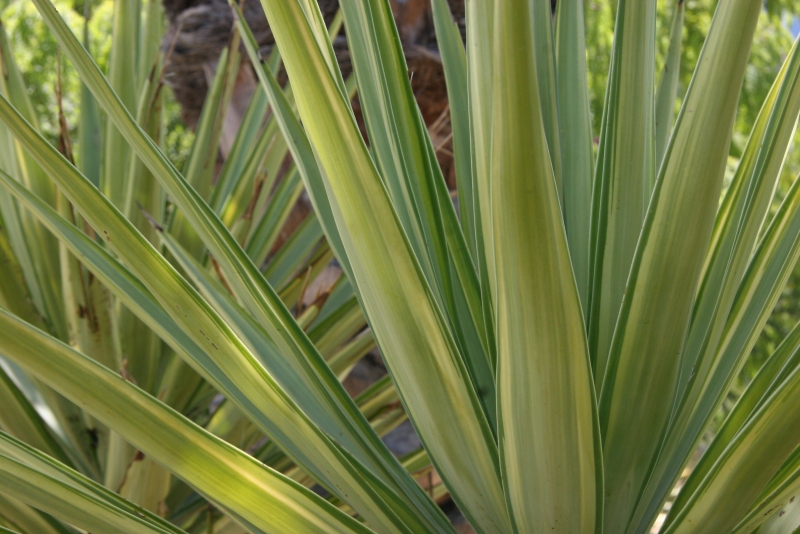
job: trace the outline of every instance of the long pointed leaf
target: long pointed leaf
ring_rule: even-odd
[[[654,146],[654,82],[656,0],[632,1],[621,0],[618,7],[614,42],[593,193],[592,238],[595,249],[592,256],[591,293],[589,300],[588,335],[598,390],[602,384],[608,363],[608,356],[629,274],[655,177]]]
[[[230,329],[208,305],[128,222],[110,204],[99,192],[40,137],[26,127],[24,121],[0,98],[0,119],[14,126],[21,142],[28,144],[31,152],[59,183],[64,192],[83,213],[117,254],[121,256],[186,333],[211,357],[213,367],[219,367],[229,385],[220,389],[233,398],[275,439],[281,442],[299,465],[332,488],[348,487],[348,495],[362,514],[378,525],[398,522],[397,516],[384,508],[383,496],[376,495],[374,486],[367,486],[363,478],[355,476],[350,463],[323,432],[310,421],[257,361]],[[396,498],[390,492],[385,497]],[[394,503],[403,510],[403,505]]]
[[[209,353],[219,357],[219,345],[208,335],[219,332],[218,340],[239,358],[219,358],[227,370],[252,386],[255,375],[263,379],[256,385],[265,395],[253,395],[257,400],[289,404],[293,409],[279,414],[297,418],[291,424],[287,418],[281,431],[289,434],[300,433],[306,437],[284,441],[284,446],[293,447],[296,455],[301,447],[306,448],[299,463],[332,489],[347,488],[349,498],[358,512],[375,524],[391,528],[410,521],[410,528],[418,528],[417,521],[430,522],[446,530],[450,528],[440,511],[429,504],[429,499],[410,478],[376,435],[275,292],[215,215],[134,122],[112,91],[94,63],[86,54],[50,3],[44,0],[37,3],[38,8],[101,105],[126,137],[136,153],[148,166],[183,211],[216,259],[248,308],[266,328],[281,352],[309,383],[309,391],[325,398],[325,405],[336,424],[336,438],[347,444],[364,466],[353,467],[348,457],[290,401],[230,330],[221,325],[217,316],[203,303],[203,316],[209,321],[203,329],[185,313],[184,309],[197,309],[199,296],[186,292],[186,281],[175,279],[177,272],[169,274],[170,282],[153,278],[150,267],[143,270],[134,269],[138,275],[160,286],[159,290],[149,287],[160,300],[181,286],[180,294],[186,308],[176,308],[173,300],[161,301],[177,321]],[[355,471],[363,472],[364,468],[371,469],[400,494],[367,483],[364,476],[356,476]],[[139,261],[128,248],[119,247],[106,235],[108,243],[119,253],[127,255],[126,262],[133,266]],[[126,223],[116,228],[139,243],[139,238],[130,235]],[[321,460],[320,448],[335,456],[326,461]],[[149,251],[145,254],[149,261],[162,262]],[[111,225],[97,216],[96,225],[102,227]],[[271,427],[268,433],[274,437],[278,428]],[[116,218],[111,209],[105,217]],[[415,502],[420,506],[410,507],[407,502]],[[261,413],[271,413],[270,408]]]
[[[722,183],[737,103],[760,4],[757,0],[734,3],[720,3],[659,174],[631,271],[611,350],[600,399],[600,418],[604,439],[604,465],[606,476],[606,529],[626,529],[660,447],[668,423],[679,370],[679,356],[688,330],[694,296],[710,239]]]
[[[336,82],[328,73],[322,52],[313,45],[313,36],[296,1],[280,2],[269,0],[264,5],[294,84],[299,111],[325,171],[328,196],[369,319],[406,407],[437,467],[460,506],[478,528],[488,532],[509,530],[497,469],[497,455],[491,431],[473,389],[462,381],[467,372],[403,230],[379,175],[360,136],[353,116]]]
[[[477,236],[475,207],[476,193],[474,189],[473,160],[471,142],[467,68],[466,55],[459,28],[453,19],[446,0],[433,0],[432,6],[437,38],[446,80],[453,137],[454,155],[458,193],[458,202],[461,225],[474,263],[478,264]]]
[[[496,423],[494,372],[495,356],[484,321],[478,278],[430,140],[412,91],[397,32],[388,0],[375,0],[366,3],[347,0],[341,4],[348,30],[348,39],[359,86],[359,98],[364,115],[375,163],[434,295],[447,320],[490,424],[494,427]]]
[[[0,310],[0,350],[69,397],[90,409],[96,417],[125,436],[139,449],[152,456],[214,500],[227,507],[265,531],[276,530],[299,533],[319,530],[331,532],[369,532],[366,528],[329,505],[310,491],[261,466],[251,457],[215,438],[121,378],[78,353]],[[84,387],[91,382],[92,388]]]
[[[737,435],[694,492],[686,505],[676,515],[664,533],[694,532],[695,525],[702,525],[711,532],[725,532],[731,530],[747,512],[770,480],[800,441],[800,413],[793,402],[800,393],[800,368],[797,368],[777,389]],[[718,513],[722,505],[726,513]]]
[[[0,433],[0,462],[3,466],[3,483],[7,491],[26,500],[32,505],[47,511],[67,522],[102,531],[112,531],[121,528],[135,532],[158,532],[164,534],[179,534],[183,532],[166,521],[126,501],[107,489],[39,452],[27,447],[10,436]]]
[[[136,110],[137,98],[139,93],[137,84],[140,16],[141,10],[141,0],[122,0],[114,3],[113,28],[112,34],[113,39],[109,61],[109,77],[111,85],[125,107],[132,113]],[[118,207],[123,208],[127,186],[122,177],[126,176],[131,155],[131,149],[113,123],[106,121],[103,146],[104,152],[101,180],[101,188],[106,196]]]
[[[675,5],[668,49],[661,76],[656,93],[655,122],[655,152],[656,170],[660,167],[673,126],[675,105],[677,94],[681,60],[681,52],[685,10],[685,0],[678,0]]]
[[[527,20],[535,14],[527,1],[497,3],[495,14],[495,67],[492,186],[493,235],[497,281],[496,303],[498,356],[499,443],[504,486],[515,526],[521,532],[544,532],[557,529],[573,532],[594,532],[602,500],[602,477],[599,459],[600,439],[597,425],[595,399],[581,307],[570,262],[555,175],[551,166],[542,107],[547,101],[538,97],[549,89],[541,86],[536,62],[543,56],[513,53],[533,47],[535,37]]]
[[[588,308],[590,273],[590,239],[593,173],[593,162],[592,131],[587,80],[586,54],[583,3],[579,0],[563,0],[557,4],[556,27],[556,42],[560,136],[563,174],[563,199],[564,219],[572,264],[583,309],[585,316]]]

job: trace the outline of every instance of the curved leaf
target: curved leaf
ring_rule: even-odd
[[[135,446],[161,463],[216,502],[238,514],[264,531],[306,532],[319,530],[329,532],[370,532],[367,528],[330,505],[311,491],[272,471],[241,451],[216,438],[105,368],[56,340],[22,322],[0,308],[0,351],[67,397],[83,406],[100,420],[121,434]]]

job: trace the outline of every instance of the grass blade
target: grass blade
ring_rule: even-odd
[[[471,144],[474,160],[474,180],[473,189],[476,193],[475,209],[476,213],[476,237],[479,260],[477,266],[480,281],[484,312],[488,328],[491,323],[495,280],[493,243],[492,243],[490,190],[492,135],[492,93],[494,81],[493,56],[493,42],[495,0],[486,0],[482,2],[470,2],[465,4],[467,28],[466,45],[468,74],[471,135]]]
[[[683,350],[676,400],[673,410],[673,430],[669,435],[658,463],[653,470],[652,481],[638,508],[634,522],[640,522],[640,529],[658,513],[704,430],[710,414],[715,411],[719,397],[700,410],[696,405],[700,387],[696,385],[692,401],[685,400],[687,388],[696,382],[696,375],[701,374],[707,379],[713,361],[727,361],[729,365],[738,366],[739,357],[729,356],[722,360],[717,360],[710,347],[701,345],[712,340],[711,322],[721,320],[737,324],[740,319],[729,318],[731,302],[720,301],[722,290],[726,289],[728,300],[737,290],[742,276],[733,260],[751,256],[752,241],[739,244],[735,255],[734,248],[741,237],[740,230],[745,214],[746,203],[752,203],[751,188],[757,185],[762,189],[760,204],[764,208],[764,187],[772,179],[755,173],[757,161],[765,162],[764,156],[777,139],[763,143],[770,122],[777,124],[782,113],[776,113],[779,92],[787,72],[788,60],[784,65],[762,107],[730,186],[718,209],[711,240],[704,264],[700,287],[694,306],[693,321],[687,346]],[[771,293],[766,289],[755,305],[760,306]],[[746,341],[747,335],[737,336],[737,351]],[[751,213],[749,225],[760,224],[760,220]],[[698,360],[702,355],[705,361],[704,368],[700,370]],[[690,417],[694,419],[689,430],[686,419]],[[737,330],[728,328],[728,335],[736,334]],[[758,268],[751,272],[760,276]],[[772,158],[781,153],[772,151]],[[769,167],[760,166],[763,171]],[[728,343],[724,340],[715,343]]]
[[[9,234],[12,247],[22,267],[31,296],[49,330],[65,340],[68,329],[61,313],[64,307],[59,285],[60,275],[58,245],[26,213],[14,214],[15,208],[4,201],[0,205]],[[0,138],[0,157],[3,169],[31,189],[47,202],[54,206],[56,201],[56,190],[39,167],[30,158],[13,139],[3,139],[7,133],[1,133]],[[6,96],[22,113],[31,124],[37,125],[37,118],[27,92],[27,87],[15,62],[4,28],[0,25],[0,93]]]
[[[757,534],[783,534],[787,533],[796,534],[800,531],[800,502],[794,497],[789,503],[774,511],[770,517],[756,530]]]
[[[691,408],[698,391],[718,364],[713,358],[738,289],[769,209],[790,142],[794,134],[796,119],[800,110],[800,47],[796,43],[776,83],[777,94],[762,137],[756,135],[748,144],[744,158],[744,168],[733,178],[744,181],[732,191],[731,212],[720,231],[720,239],[706,270],[697,296],[691,329],[684,356],[684,377],[688,380],[690,389],[682,400]],[[693,375],[690,380],[686,371],[690,364]],[[752,145],[757,151],[754,158],[750,151]]]
[[[779,518],[787,512],[786,507],[791,509],[800,487],[800,449],[796,449],[790,456],[770,482],[746,515],[733,531],[737,534],[745,532],[751,533],[756,527],[769,520],[770,512]],[[800,526],[800,518],[798,518],[796,526]]]
[[[552,3],[545,0],[532,0],[530,4],[530,22],[533,28],[533,42],[531,50],[535,56],[535,66],[540,89],[539,96],[543,124],[558,194],[563,206],[564,193],[563,186],[561,144],[560,137],[562,128],[559,120],[558,97],[558,84],[556,62],[556,48],[553,32],[553,20]]]
[[[267,109],[267,100],[265,92],[258,87],[254,93],[244,115],[235,139],[230,151],[221,170],[209,203],[216,213],[221,214],[223,206],[227,203],[230,196],[240,180],[240,176],[248,159],[247,156],[251,151],[260,129]]]
[[[100,177],[102,166],[102,129],[100,115],[96,101],[86,86],[81,82],[80,87],[80,115],[78,129],[79,140],[78,145],[78,164],[81,171],[95,186],[100,187]],[[90,48],[89,22],[91,15],[91,7],[90,3],[84,3],[84,14],[83,43],[88,52]]]
[[[199,118],[194,141],[190,155],[184,166],[183,171],[187,184],[194,189],[198,197],[206,201],[210,199],[212,187],[214,170],[216,166],[224,119],[232,93],[241,58],[238,50],[225,47],[218,59],[217,67]],[[183,211],[179,209],[174,215],[168,226],[177,239],[197,258],[201,258],[205,251],[204,243]],[[238,42],[238,32],[234,32],[233,44]]]

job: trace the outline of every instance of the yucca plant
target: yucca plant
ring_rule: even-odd
[[[0,351],[5,358],[0,393],[0,522],[19,532],[137,532],[451,532],[453,527],[432,499],[447,491],[477,532],[649,532],[731,388],[800,254],[800,182],[795,181],[776,213],[768,210],[800,109],[800,52],[795,45],[786,58],[729,183],[724,178],[739,93],[761,1],[720,1],[690,86],[673,121],[684,4],[678,1],[665,68],[656,86],[655,0],[620,1],[599,145],[594,150],[588,101],[582,1],[561,0],[554,19],[546,0],[490,0],[468,2],[466,47],[444,0],[431,2],[448,86],[458,188],[456,209],[414,99],[388,0],[341,0],[341,8],[368,139],[363,139],[350,104],[354,85],[343,80],[330,42],[339,22],[327,29],[312,0],[262,0],[281,55],[263,59],[241,16],[229,50],[220,59],[190,158],[181,173],[160,150],[160,71],[165,60],[151,47],[159,14],[153,2],[139,28],[137,1],[118,0],[110,71],[106,78],[48,0],[33,0],[85,85],[76,168],[65,124],[58,147],[51,146],[38,132],[7,43],[3,41],[1,212]],[[669,508],[660,532],[791,533],[800,523],[795,493],[800,485],[800,329],[795,329],[764,365],[715,434]],[[219,177],[212,183],[213,160],[242,44],[261,84]],[[338,380],[376,341],[392,375],[353,401]],[[398,461],[378,437],[401,419],[398,397],[421,439],[425,450]],[[316,211],[274,256],[274,236],[303,186]],[[335,254],[344,275],[334,288],[304,310],[305,287]],[[444,484],[423,489],[411,476],[432,464]],[[271,186],[287,150],[294,166],[275,189]],[[93,132],[101,131],[94,105],[106,116],[101,159]],[[282,88],[275,79],[282,58],[291,84]],[[225,400],[210,416],[209,401]]]

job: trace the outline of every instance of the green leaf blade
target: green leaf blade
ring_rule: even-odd
[[[178,475],[200,489],[213,500],[232,510],[265,531],[306,532],[320,530],[330,532],[369,532],[365,527],[332,507],[310,491],[263,467],[244,453],[215,438],[109,371],[57,341],[26,325],[0,309],[0,350],[70,398],[84,405],[99,419],[125,436],[137,447],[171,468]],[[85,383],[93,383],[93,388],[86,388]]]
[[[532,49],[534,38],[527,18],[533,14],[526,2],[499,2],[496,9],[494,110],[492,166],[492,219],[496,274],[496,331],[498,347],[498,374],[499,440],[504,486],[516,529],[522,532],[544,532],[557,529],[572,532],[594,532],[600,511],[602,474],[597,458],[600,448],[593,387],[581,306],[571,266],[555,176],[549,161],[548,143],[539,93],[548,90],[538,85],[536,63],[531,56],[513,51]]]
[[[590,274],[590,238],[594,157],[586,64],[586,55],[583,2],[575,0],[570,0],[557,3],[556,28],[556,45],[558,80],[558,94],[560,134],[563,175],[563,199],[564,219],[572,264],[585,317],[588,309]]]
[[[606,476],[606,529],[627,530],[633,510],[647,482],[669,420],[678,377],[679,357],[688,330],[694,296],[710,239],[722,183],[736,107],[760,3],[754,0],[735,4],[719,4],[711,29],[662,166],[633,263],[611,351],[600,399],[600,420],[604,435],[604,464]],[[720,80],[724,80],[725,91],[720,93]]]
[[[334,79],[328,76],[323,54],[314,48],[310,30],[302,21],[297,3],[266,1],[264,5],[294,84],[298,107],[327,178],[326,188],[351,266],[378,343],[382,347],[402,398],[439,471],[464,511],[479,529],[490,532],[506,531],[508,526],[497,470],[496,453],[491,432],[474,393],[463,381],[466,372],[419,267],[378,174],[360,137],[352,115]],[[324,89],[309,90],[321,82]]]
[[[656,1],[631,2],[623,0],[618,7],[614,44],[594,185],[592,241],[594,247],[588,327],[589,344],[593,360],[596,386],[600,389],[606,372],[610,348],[630,270],[655,178],[654,147],[654,108],[653,104],[654,82]]]

